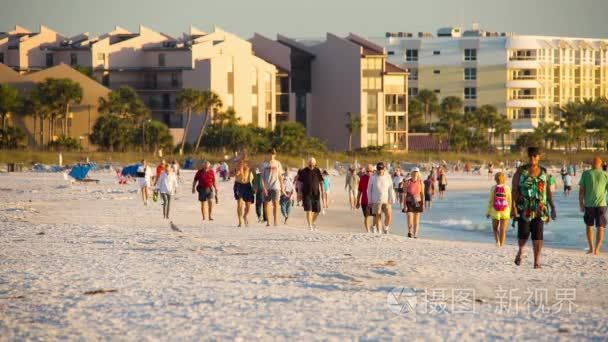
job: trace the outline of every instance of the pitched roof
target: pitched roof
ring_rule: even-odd
[[[388,73],[402,73],[404,74],[409,72],[405,69],[401,68],[394,64],[390,63],[387,61],[385,64],[385,72]]]
[[[21,78],[21,75],[15,71],[13,69],[2,63],[0,63],[0,83],[11,83],[20,82]]]

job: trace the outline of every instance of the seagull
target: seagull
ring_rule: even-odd
[[[170,226],[172,230],[178,232],[182,232],[171,220],[170,222]]]

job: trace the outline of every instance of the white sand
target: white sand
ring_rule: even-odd
[[[346,209],[342,178],[332,178],[334,206],[319,221],[320,233],[306,231],[301,207],[294,208],[290,225],[267,229],[256,223],[245,229],[235,228],[235,208],[230,183],[221,183],[220,203],[213,223],[201,223],[195,195],[190,194],[191,172],[173,204],[172,217],[183,233],[171,232],[158,203],[144,208],[133,185],[119,186],[112,174],[93,173],[102,183],[68,187],[59,174],[0,174],[0,340],[47,339],[126,340],[147,339],[180,340],[222,339],[258,340],[377,339],[463,340],[496,339],[589,339],[606,340],[608,332],[608,257],[588,257],[579,251],[546,249],[543,254],[543,270],[532,270],[531,249],[520,268],[512,264],[516,249],[512,238],[503,250],[488,244],[404,238],[396,235],[378,236],[361,233],[360,213]],[[524,302],[501,313],[494,312],[500,305],[499,286],[526,301],[525,289],[547,290],[546,314],[530,314]],[[439,294],[445,289],[445,299],[438,298],[437,308],[445,301],[449,313],[424,313],[424,288]],[[406,302],[393,288],[419,288],[417,313],[399,311]],[[555,307],[557,290],[576,288],[573,312]],[[456,313],[466,302],[453,296],[460,289],[475,290],[475,312]],[[479,179],[450,178],[450,191],[474,186],[485,190],[490,183]],[[117,291],[91,295],[84,292],[102,289]],[[252,211],[250,221],[256,221]]]

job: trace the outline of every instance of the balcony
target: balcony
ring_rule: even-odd
[[[405,104],[387,104],[385,107],[385,112],[392,112],[401,113],[405,112]]]
[[[515,56],[510,56],[509,59],[511,61],[522,61],[537,60],[537,57],[535,56],[523,56],[513,55]]]
[[[181,89],[182,85],[181,81],[174,81],[170,82],[111,82],[109,88],[112,89],[116,89],[122,86],[128,86],[136,90],[143,91],[156,91],[177,90]]]
[[[533,79],[523,80],[518,80],[508,80],[506,85],[508,89],[509,88],[528,89],[537,89],[542,87],[541,83],[537,80]]]
[[[540,108],[542,107],[541,103],[537,100],[536,100],[534,95],[523,95],[516,98],[509,99],[507,102],[507,107],[510,108]]]
[[[523,58],[521,57],[511,57],[507,63],[507,67],[511,69],[539,69],[540,67],[540,63],[536,58],[530,59],[520,59],[518,58]],[[524,57],[525,58],[530,58],[528,57]]]

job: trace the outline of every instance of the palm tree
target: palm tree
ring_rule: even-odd
[[[462,111],[463,101],[458,97],[452,96],[448,96],[442,100],[440,107],[440,122],[444,123],[447,127],[447,136],[450,137],[451,136],[455,126],[457,124],[462,120]]]
[[[7,84],[0,84],[0,117],[2,122],[0,127],[4,130],[6,127],[6,119],[9,113],[13,112],[16,108],[18,95],[16,90]]]
[[[558,124],[551,122],[542,122],[535,128],[534,133],[539,135],[543,139],[544,143],[544,147],[551,150],[556,139],[556,134],[559,128]]]
[[[141,121],[149,116],[149,110],[142,101],[134,89],[128,86],[122,86],[117,89],[110,92],[107,99],[100,97],[99,100],[99,113],[112,114],[124,119],[127,119],[135,123],[141,122]]]
[[[215,111],[223,106],[222,102],[218,94],[212,91],[207,90],[202,92],[202,105],[204,109],[205,115],[203,122],[200,129],[199,135],[196,142],[195,151],[198,151],[202,138],[207,127],[213,116]]]
[[[435,112],[438,106],[438,102],[436,94],[432,91],[427,89],[421,89],[416,97],[416,98],[422,105],[424,116],[425,114],[425,120],[430,123],[432,119],[432,113]]]
[[[353,116],[352,112],[347,112],[346,115],[347,116],[347,120],[346,127],[349,134],[348,145],[348,150],[352,152],[352,138],[354,133],[356,132],[360,132],[361,126],[362,126],[361,117],[359,116]]]
[[[178,112],[187,112],[187,117],[182,138],[180,151],[183,151],[189,130],[191,122],[193,112],[198,113],[203,110],[202,95],[200,91],[190,88],[185,88],[180,90],[176,98],[176,105]]]
[[[585,124],[587,121],[587,117],[586,108],[579,102],[570,102],[561,108],[563,124],[565,128],[567,149],[571,151],[572,144],[577,143],[579,150],[580,148],[580,141],[585,131]]]
[[[488,140],[491,145],[492,143],[493,129],[495,129],[496,123],[499,119],[499,115],[496,107],[492,105],[482,105],[477,111],[478,118],[479,122],[479,129],[487,128],[489,132],[488,136]]]
[[[408,105],[408,127],[411,129],[416,127],[423,123],[423,116],[422,105],[419,100],[415,98],[410,98]]]
[[[503,115],[499,115],[497,120],[494,126],[494,135],[501,138],[501,142],[503,154],[505,153],[505,135],[510,133],[511,129],[512,129],[511,125],[511,121],[505,116]]]

